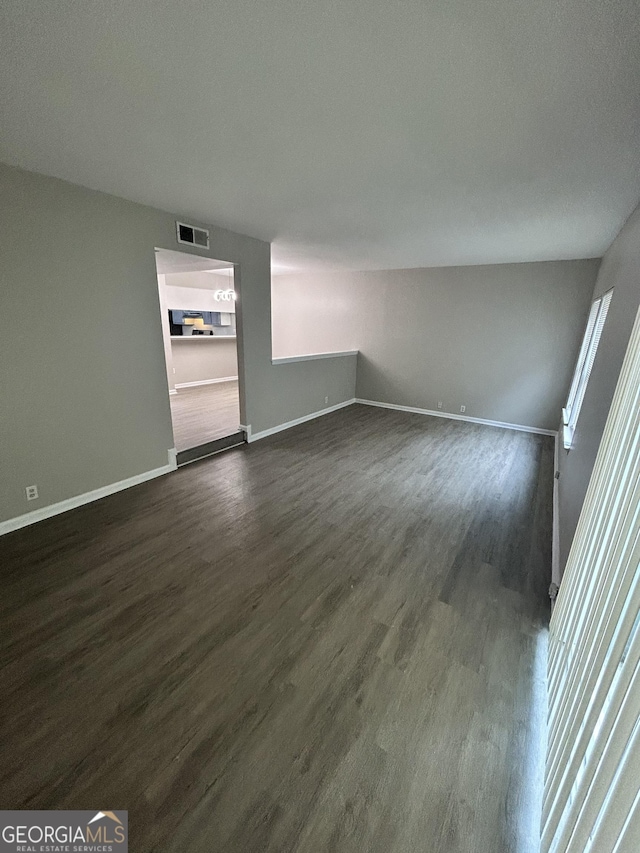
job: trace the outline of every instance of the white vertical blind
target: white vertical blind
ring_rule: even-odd
[[[640,807],[637,794],[640,782],[640,431],[640,312],[635,324],[610,411],[551,622],[549,666],[549,732],[542,829],[543,853],[626,853],[638,850]]]
[[[582,343],[574,373],[570,390],[565,409],[570,417],[572,411],[578,388],[585,364],[590,343],[592,339],[593,332],[600,308],[601,300],[597,299],[592,303]]]

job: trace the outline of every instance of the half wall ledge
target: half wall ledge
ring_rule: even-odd
[[[348,351],[326,352],[276,358],[272,358],[271,361],[272,365],[276,365],[314,360],[358,355],[359,350],[352,350]]]

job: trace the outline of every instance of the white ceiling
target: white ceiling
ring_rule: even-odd
[[[220,261],[204,257],[177,251],[156,248],[155,253],[157,272],[161,274],[169,274],[197,272],[223,273],[227,276],[227,270],[233,270],[233,266],[228,262]]]
[[[10,0],[0,12],[0,160],[270,240],[280,269],[322,267],[365,269],[538,260],[600,256],[640,198],[640,5],[637,0],[183,0]]]

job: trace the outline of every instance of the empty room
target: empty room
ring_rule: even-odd
[[[94,3],[10,1],[0,13],[0,583],[0,850],[166,853],[638,853],[640,842],[640,10],[636,0],[354,2],[341,4],[116,0]]]

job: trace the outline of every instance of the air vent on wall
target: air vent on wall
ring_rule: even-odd
[[[208,249],[209,247],[209,231],[205,229],[199,228],[180,222],[176,221],[177,239],[178,243],[190,245]]]

